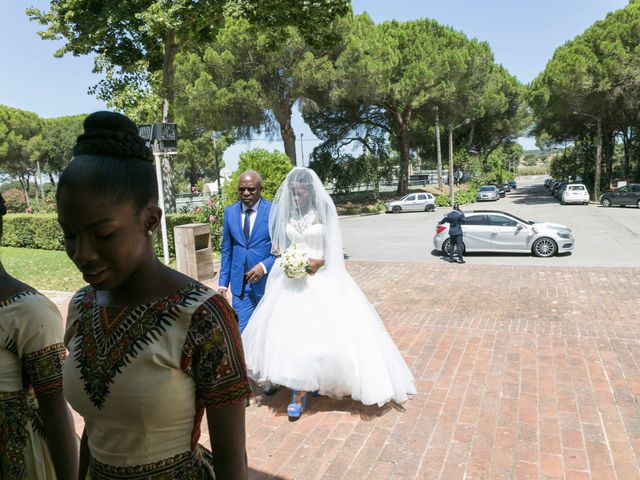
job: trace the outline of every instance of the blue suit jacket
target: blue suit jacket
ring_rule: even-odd
[[[447,222],[450,224],[449,235],[463,235],[462,226],[465,220],[465,215],[461,212],[454,210],[445,217]]]
[[[249,269],[261,262],[266,266],[267,272],[271,271],[275,258],[271,253],[272,246],[268,228],[268,219],[272,203],[261,197],[258,207],[258,211],[248,243],[245,239],[242,227],[242,205],[239,201],[229,206],[224,209],[223,236],[221,251],[221,268],[218,285],[231,288],[232,294],[241,294],[245,270],[245,261]],[[263,296],[267,278],[266,274],[257,282],[252,284],[252,289],[259,297]]]

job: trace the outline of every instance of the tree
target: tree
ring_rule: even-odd
[[[78,136],[83,133],[83,122],[86,115],[74,115],[47,119],[43,119],[42,141],[39,148],[40,158],[43,168],[49,175],[51,184],[55,185],[54,175],[61,173],[64,168],[68,165],[72,158],[72,151]]]
[[[262,196],[269,200],[272,200],[277,190],[281,185],[292,166],[287,155],[279,151],[275,150],[271,152],[260,148],[247,151],[240,154],[240,161],[237,169],[231,177],[230,181],[223,187],[223,193],[227,203],[234,203],[237,199],[237,192],[236,190],[240,174],[247,170],[253,170],[258,172],[262,178]]]
[[[30,187],[30,179],[36,170],[35,162],[38,156],[37,148],[41,141],[42,121],[37,114],[5,106],[0,104],[0,171],[18,179],[23,191],[26,207],[30,205],[29,195]]]
[[[543,71],[532,83],[529,94],[529,101],[536,115],[535,133],[540,137],[545,136],[557,144],[587,140],[594,144],[601,140],[605,174],[602,183],[606,186],[614,174],[628,176],[633,169],[635,178],[640,181],[640,139],[636,134],[640,121],[640,61],[638,57],[638,45],[640,41],[640,2],[632,1],[627,7],[609,14],[604,20],[596,22],[584,32],[558,49]],[[618,164],[614,163],[616,144],[620,140],[623,144],[623,160]],[[585,169],[585,177],[600,169],[592,157]]]
[[[32,7],[26,11],[28,15],[47,29],[39,33],[43,39],[67,41],[54,55],[60,57],[67,53],[78,55],[95,54],[94,72],[103,72],[107,75],[93,90],[101,99],[140,110],[138,102],[144,102],[143,111],[148,114],[148,106],[155,103],[155,95],[162,98],[162,123],[171,121],[174,96],[175,59],[178,53],[213,38],[226,12],[249,18],[251,22],[273,28],[288,25],[298,25],[304,35],[314,36],[313,32],[331,22],[334,16],[349,13],[349,0],[316,0],[312,2],[292,2],[285,0],[205,0],[196,2],[189,0],[105,0],[98,2],[91,0],[55,0],[48,13]],[[173,176],[167,157],[163,161],[163,175],[167,192],[165,196],[170,210],[175,211]]]
[[[178,58],[177,75],[177,87],[180,104],[189,106],[189,110],[198,116],[199,121],[214,122],[226,121],[227,125],[237,127],[246,135],[254,131],[262,131],[271,134],[279,131],[285,150],[292,164],[296,165],[296,139],[292,124],[293,105],[308,101],[310,87],[329,62],[325,54],[325,46],[314,47],[318,42],[305,38],[297,27],[289,26],[268,29],[253,25],[246,19],[227,16],[223,26],[213,42],[205,46],[201,52],[190,53],[184,58]],[[329,31],[339,31],[336,23]],[[317,32],[321,36],[327,32]],[[192,105],[197,105],[195,113]]]
[[[182,135],[178,142],[178,152],[173,166],[174,170],[180,172],[182,176],[188,181],[191,188],[196,187],[200,179],[206,179],[210,181],[217,181],[219,173],[225,165],[222,159],[222,154],[229,144],[231,139],[223,136],[214,143],[211,131],[198,130],[189,135]]]
[[[466,117],[479,118],[484,112],[482,99],[494,69],[493,56],[487,44],[469,39],[461,33],[430,20],[403,22],[391,21],[377,25],[365,14],[354,18],[335,62],[333,77],[324,86],[329,103],[320,107],[319,111],[303,110],[305,118],[311,125],[330,124],[328,128],[313,129],[320,138],[326,139],[325,132],[340,130],[353,133],[350,137],[361,137],[364,124],[385,134],[400,154],[398,194],[406,194],[411,160],[410,150],[416,145],[416,137],[424,135],[426,121],[433,122],[433,107],[438,106],[444,124],[457,124]]]

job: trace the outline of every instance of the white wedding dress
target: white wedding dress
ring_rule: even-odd
[[[301,279],[293,279],[285,276],[278,258],[269,274],[265,295],[258,305],[242,336],[247,366],[251,376],[257,382],[269,381],[295,390],[312,391],[336,398],[348,396],[367,405],[377,404],[381,406],[391,400],[403,402],[416,391],[412,375],[374,308],[342,265],[323,267],[314,275]],[[290,241],[304,246],[311,258],[324,258],[324,224],[292,221],[286,226],[286,233]]]

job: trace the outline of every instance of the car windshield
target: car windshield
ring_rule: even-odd
[[[493,186],[482,186],[484,187],[480,187],[479,191],[491,191],[495,190],[495,187]]]

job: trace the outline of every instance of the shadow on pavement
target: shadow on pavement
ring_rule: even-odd
[[[543,261],[545,257],[537,257],[534,255],[529,253],[511,252],[466,252],[464,255],[465,258],[469,257],[473,258],[496,257],[500,258],[501,257],[524,257],[539,258]],[[443,255],[440,250],[433,249],[430,254],[434,257],[441,257],[441,261],[445,263],[449,263],[448,256]],[[557,257],[566,257],[571,256],[572,252],[566,252],[555,255]]]
[[[285,480],[285,477],[275,475],[250,468],[249,469],[248,476],[250,480],[268,480],[266,479],[273,480]]]
[[[358,415],[362,421],[371,420],[380,417],[393,410],[404,411],[403,406],[392,401],[381,407],[374,405],[365,405],[348,397],[340,400],[335,399],[324,396],[312,397],[310,394],[307,403],[307,409],[302,415],[301,420],[306,415],[313,415],[317,413],[338,411],[343,412],[348,412],[354,415]],[[269,414],[275,414],[276,417],[282,417],[283,422],[288,419],[287,412],[287,406],[291,401],[291,389],[280,387],[277,393],[271,396],[263,395],[259,394],[251,399],[252,404],[260,408],[266,407],[270,410]]]
[[[524,187],[507,195],[513,199],[513,203],[518,204],[536,205],[539,204],[549,204],[558,203],[558,200],[553,196],[547,188],[542,185],[534,185],[536,186]]]

